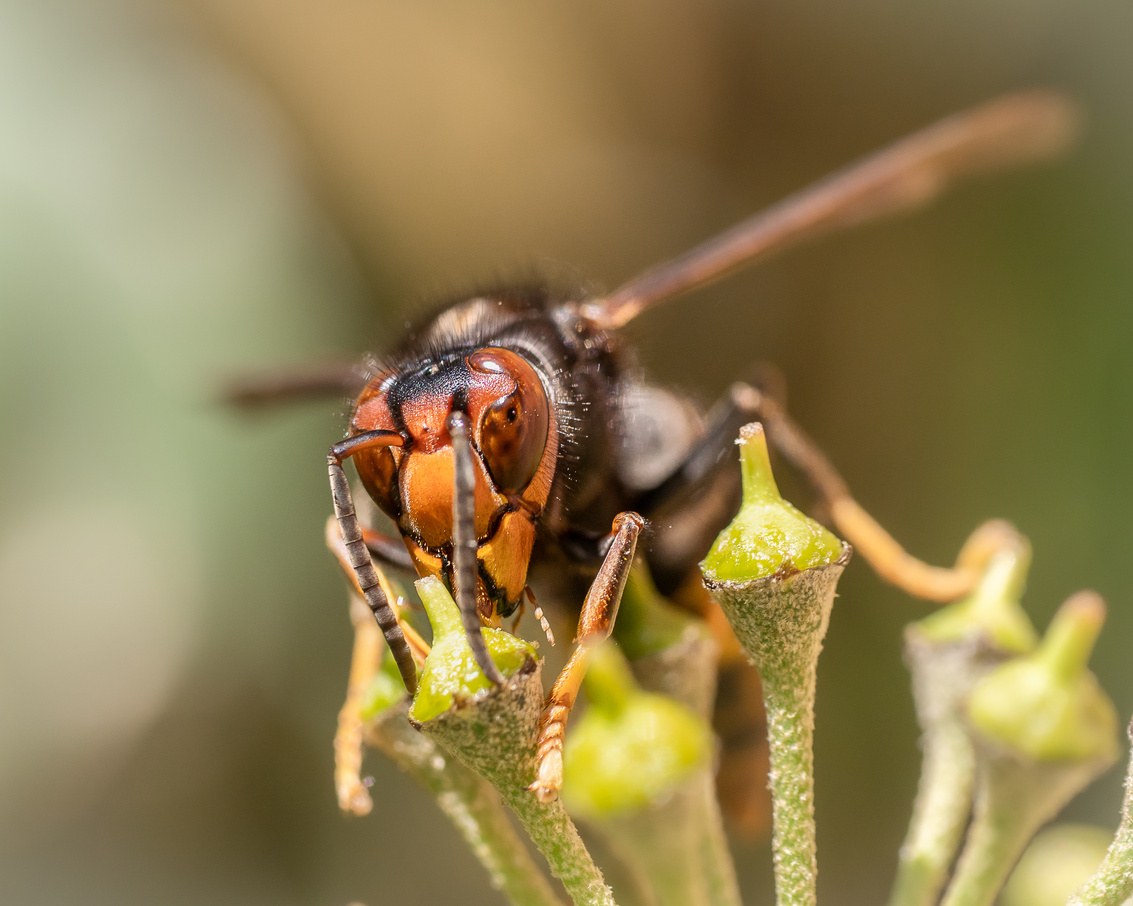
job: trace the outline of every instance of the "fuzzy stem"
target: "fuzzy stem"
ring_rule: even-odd
[[[385,753],[432,796],[488,873],[492,886],[503,893],[514,906],[562,906],[562,901],[532,858],[507,817],[499,798],[489,784],[456,760],[445,756],[435,743],[412,728],[407,719],[408,702],[388,709],[368,729],[368,742]]]
[[[974,771],[974,757],[969,739],[958,718],[940,724],[922,736],[924,753],[921,778],[908,834],[901,849],[897,875],[888,906],[931,906],[940,892],[948,869],[960,843],[969,813]]]
[[[775,575],[747,582],[719,582],[706,572],[706,582],[720,603],[749,659],[756,665],[762,677],[770,746],[774,865],[778,906],[816,906],[817,862],[814,816],[813,743],[817,661],[828,624],[838,579],[851,553],[846,545],[837,561],[784,576]]]
[[[560,799],[547,803],[543,803],[523,786],[499,787],[501,798],[511,807],[536,846],[547,860],[553,874],[560,879],[576,906],[615,906],[612,894],[577,832]]]
[[[641,810],[626,813],[591,817],[593,825],[634,874],[642,878],[651,903],[661,906],[741,906],[734,869],[728,849],[710,770],[699,769],[663,801]]]
[[[936,903],[963,836],[969,815],[976,768],[972,742],[960,715],[961,701],[975,682],[1003,657],[978,637],[948,641],[935,640],[918,625],[909,626],[905,634],[905,658],[912,675],[915,705],[922,732],[923,764],[909,830],[901,848],[897,874],[888,906],[931,906]]]
[[[1034,833],[1110,763],[1105,760],[1043,764],[1019,760],[1002,751],[992,751],[986,744],[979,755],[980,767],[973,821],[955,873],[940,906],[991,906],[1022,852]]]
[[[701,777],[699,794],[704,824],[701,839],[701,857],[708,902],[712,906],[742,906],[734,865],[728,843],[712,776],[706,773]]]
[[[817,862],[814,819],[813,757],[814,709],[816,686],[815,667],[792,671],[785,681],[773,671],[763,673],[764,695],[767,713],[771,768],[770,778],[773,810],[773,843],[777,896],[781,906],[813,906],[816,900]]]
[[[976,812],[963,855],[942,906],[990,906],[1037,826],[1027,809],[1019,809],[1017,804],[1004,802],[998,797],[983,795],[977,801]]]
[[[1133,759],[1131,759],[1125,782],[1125,795],[1123,803],[1121,823],[1103,861],[1095,873],[1069,900],[1067,906],[1119,906],[1133,896]],[[1129,736],[1133,740],[1133,723],[1129,728]]]
[[[547,860],[553,875],[560,879],[576,906],[614,906],[613,896],[559,799],[544,803],[526,789],[534,780],[534,749],[543,697],[539,665],[530,660],[525,668],[501,685],[472,696],[458,697],[452,708],[421,725],[421,730],[491,784],[516,815],[529,836]]]

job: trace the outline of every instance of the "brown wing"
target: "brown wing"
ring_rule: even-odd
[[[1076,107],[1065,97],[1053,92],[1033,91],[1008,95],[936,123],[792,195],[682,255],[645,272],[604,298],[588,303],[584,313],[604,327],[618,328],[655,304],[718,279],[735,269],[756,262],[823,233],[925,205],[958,178],[1054,157],[1069,146],[1077,131]]]

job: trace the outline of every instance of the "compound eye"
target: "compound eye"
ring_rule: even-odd
[[[380,447],[361,451],[354,456],[355,466],[363,485],[371,497],[386,514],[396,520],[400,514],[398,499],[398,469],[401,452],[391,447]]]
[[[498,489],[503,493],[520,494],[534,477],[545,452],[549,433],[549,405],[542,383],[532,366],[521,356],[506,349],[490,347],[470,355],[468,361],[473,371],[496,378],[507,376],[514,389],[495,397],[484,409],[479,428],[479,447],[486,466]]]
[[[400,505],[398,497],[398,471],[402,453],[400,448],[390,446],[365,449],[354,455],[354,463],[364,487],[381,509],[392,518],[397,519],[400,513]],[[351,420],[351,433],[360,433],[373,430],[397,430],[390,411],[386,389],[392,378],[392,373],[386,372],[371,380],[358,399]]]

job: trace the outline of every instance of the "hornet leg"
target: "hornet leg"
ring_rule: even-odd
[[[577,696],[586,668],[590,649],[610,636],[633,560],[637,541],[645,522],[637,513],[625,512],[615,517],[609,547],[599,571],[586,596],[579,621],[575,649],[554,684],[545,704],[537,740],[535,781],[530,788],[542,802],[553,801],[562,784],[562,751],[566,723]]]
[[[334,741],[335,768],[334,775],[339,808],[346,812],[363,817],[371,811],[373,803],[369,792],[361,778],[361,767],[363,759],[363,724],[361,713],[364,695],[378,671],[382,656],[382,635],[362,597],[351,594],[351,617],[354,628],[354,642],[346,698],[340,710]]]
[[[361,816],[372,810],[372,799],[360,776],[363,757],[363,724],[361,713],[365,694],[380,666],[383,653],[383,636],[368,607],[351,564],[337,519],[331,516],[326,525],[326,542],[340,564],[352,586],[350,614],[354,632],[354,642],[346,698],[340,710],[334,739],[336,792],[341,810]],[[401,621],[398,613],[399,622],[416,662],[422,665],[430,647],[410,625]],[[380,570],[377,575],[388,600],[397,599]],[[363,529],[364,540],[370,547],[370,536],[377,534]],[[386,541],[393,541],[381,536]]]

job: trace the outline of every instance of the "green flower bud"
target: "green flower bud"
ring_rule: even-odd
[[[1020,536],[1015,544],[994,554],[973,594],[905,628],[905,658],[911,672],[917,716],[922,729],[922,772],[909,830],[902,848],[890,906],[926,906],[936,903],[967,826],[976,771],[976,754],[962,714],[965,700],[974,684],[1008,656],[1034,649],[1036,634],[1019,602],[1030,560],[1030,546]]]
[[[480,669],[467,642],[459,611],[451,595],[439,578],[427,577],[416,581],[416,587],[433,629],[433,643],[422,672],[417,693],[409,712],[410,720],[419,723],[424,723],[447,711],[458,697],[470,698],[491,688],[492,684]],[[514,675],[528,660],[537,658],[535,647],[501,629],[483,628],[483,635],[489,654],[505,678]]]
[[[705,722],[687,708],[666,697],[641,691],[635,682],[625,660],[613,644],[606,643],[592,650],[585,685],[591,705],[567,738],[564,753],[564,781],[563,796],[572,814],[598,819],[645,809],[668,798],[697,772],[708,768],[713,754],[712,736]]]
[[[407,696],[406,688],[395,663],[388,650],[384,652],[380,668],[364,694],[360,714],[363,721],[368,722],[378,719],[391,708],[402,702]]]
[[[1118,718],[1113,704],[1086,665],[1105,617],[1105,605],[1096,594],[1084,591],[1067,600],[1056,615],[1039,649],[1033,655],[1006,663],[984,677],[972,690],[967,707],[969,722],[985,738],[1036,762],[1114,760],[1118,753]]]
[[[993,556],[976,588],[970,596],[937,611],[914,625],[927,641],[938,643],[958,642],[979,635],[1004,652],[1020,654],[1032,651],[1037,643],[1037,634],[1027,615],[1019,604],[1031,560],[1030,545],[1020,537],[1017,546],[999,551]]]
[[[1009,871],[1037,829],[1113,762],[1118,752],[1116,712],[1086,665],[1106,614],[1104,604],[1096,594],[1083,591],[1063,604],[1035,653],[1000,665],[974,684],[965,709],[979,761],[974,818],[942,906],[991,906]]]
[[[1049,828],[1038,835],[1027,848],[1005,887],[1000,901],[1006,906],[1064,906],[1075,891],[1093,874],[1104,858],[1112,836],[1110,832],[1098,826],[1062,824]]]
[[[718,645],[708,625],[702,620],[672,604],[658,592],[644,562],[635,562],[624,590],[612,636],[630,661],[635,678],[644,690],[663,695],[685,705],[702,717],[710,718],[716,694]]]
[[[623,592],[614,629],[614,633],[619,645],[628,658],[634,660],[659,653],[683,641],[691,625],[699,628],[699,621],[671,604],[658,592],[644,563],[639,560],[633,565]]]
[[[740,511],[730,525],[719,535],[700,568],[710,582],[744,582],[772,576],[787,575],[836,562],[843,554],[842,542],[832,533],[782,499],[772,474],[762,425],[753,423],[742,427],[739,440],[743,491]]]

